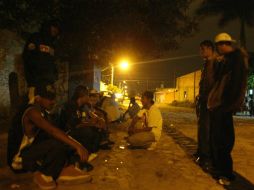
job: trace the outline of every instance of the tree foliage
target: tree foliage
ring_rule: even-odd
[[[188,15],[188,8],[192,0],[130,0],[126,1],[120,0],[74,0],[72,1],[66,0],[0,0],[0,17],[1,15],[0,27],[14,30],[22,34],[29,33],[39,27],[40,23],[44,20],[53,17],[60,20],[63,28],[63,37],[61,46],[63,50],[62,54],[72,59],[76,57],[75,62],[79,62],[85,59],[92,59],[101,62],[105,62],[114,61],[118,56],[127,55],[140,59],[159,56],[164,52],[179,47],[179,40],[186,37],[190,36],[196,29],[197,24],[194,18]],[[84,57],[79,59],[80,55]]]
[[[245,26],[253,27],[254,25],[254,1],[252,0],[203,0],[198,9],[197,10],[197,14],[201,16],[204,16],[219,15],[219,26],[223,27],[231,21],[235,20],[239,20],[240,22],[240,41],[242,46],[246,48],[246,41]]]

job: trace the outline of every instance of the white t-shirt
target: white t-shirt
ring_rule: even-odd
[[[152,105],[149,110],[143,109],[139,111],[138,116],[138,117],[142,118],[144,122],[147,122],[147,126],[150,127],[152,127],[152,132],[153,132],[155,136],[155,140],[158,141],[159,141],[161,135],[162,127],[163,122],[160,110],[154,105]]]

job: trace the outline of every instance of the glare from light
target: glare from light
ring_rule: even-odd
[[[120,65],[121,69],[126,70],[129,68],[129,61],[127,60],[122,60],[120,63]]]
[[[123,94],[121,93],[115,93],[115,97],[118,99],[122,98],[123,96]]]
[[[118,147],[121,149],[124,150],[125,148],[126,147],[122,145]]]

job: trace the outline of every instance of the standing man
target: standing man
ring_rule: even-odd
[[[209,127],[209,112],[207,108],[207,102],[208,96],[214,82],[214,80],[213,75],[215,66],[214,57],[215,57],[214,52],[214,46],[212,41],[208,40],[205,40],[200,43],[200,54],[204,61],[204,64],[201,76],[199,92],[197,104],[196,110],[197,108],[198,130],[198,140],[197,157],[196,161],[200,166],[204,167],[208,167],[210,163],[210,158]]]
[[[219,61],[221,62],[220,66],[216,69],[215,76],[215,82],[208,98],[208,108],[210,111],[211,147],[213,170],[214,177],[218,178],[220,184],[225,185],[229,185],[234,178],[233,171],[233,163],[231,154],[234,144],[235,137],[234,133],[233,116],[232,118],[233,113],[239,110],[244,102],[247,80],[248,60],[246,52],[234,47],[235,39],[234,41],[228,33],[220,33],[215,38],[215,42],[216,48],[221,57]]]
[[[53,85],[58,78],[57,69],[55,63],[55,49],[56,41],[59,36],[60,32],[60,27],[58,21],[50,20],[52,21],[45,22],[42,26],[40,32],[32,34],[26,43],[23,52],[24,69],[25,75],[26,80],[28,84],[28,95],[30,103],[33,103],[34,99],[34,95],[35,89],[41,86],[45,87],[49,89],[53,87]]]

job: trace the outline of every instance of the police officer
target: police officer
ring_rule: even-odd
[[[24,48],[23,53],[24,68],[25,76],[26,80],[28,84],[29,94],[29,98],[30,102],[33,102],[35,89],[40,86],[44,86],[50,90],[53,86],[54,82],[58,79],[57,69],[55,63],[55,47],[56,41],[59,36],[60,32],[60,26],[58,22],[54,20],[49,21],[45,22],[42,26],[40,31],[31,35],[27,41]]]

